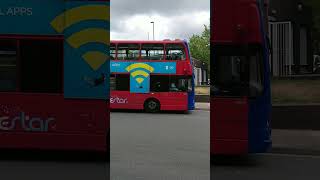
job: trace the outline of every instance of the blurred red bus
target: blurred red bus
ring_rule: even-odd
[[[261,0],[214,0],[211,7],[212,16],[211,17],[212,27],[211,46],[212,76],[213,82],[211,88],[211,154],[242,154],[266,152],[271,146],[271,129],[270,120],[271,104],[269,58],[268,34],[267,1]]]
[[[0,1],[1,21],[0,37],[0,149],[65,150],[93,151],[106,152],[109,147],[108,139],[109,131],[109,89],[108,85],[109,67],[106,50],[109,43],[109,1],[78,1],[48,0],[42,3],[37,0],[16,1],[12,0]],[[12,7],[13,2],[16,7]]]

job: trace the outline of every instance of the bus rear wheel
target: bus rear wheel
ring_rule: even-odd
[[[147,100],[144,104],[144,108],[146,112],[151,113],[155,113],[160,111],[160,102],[158,100],[154,99],[151,99]]]

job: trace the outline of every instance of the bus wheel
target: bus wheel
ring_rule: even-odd
[[[144,108],[146,112],[151,113],[155,113],[160,111],[160,102],[158,100],[154,99],[150,99],[146,101],[144,105]]]

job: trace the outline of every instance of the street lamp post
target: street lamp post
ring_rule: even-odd
[[[154,33],[154,22],[153,21],[149,23],[153,24],[153,40],[155,40]]]

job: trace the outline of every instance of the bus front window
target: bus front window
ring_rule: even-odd
[[[256,97],[263,92],[262,65],[262,54],[259,48],[258,48],[254,47],[251,47],[245,51],[241,50],[241,48],[226,48],[219,52],[219,48],[214,56],[214,81],[213,85],[212,90],[213,95],[224,96],[243,96]]]
[[[186,77],[185,77],[174,76],[170,77],[171,86],[170,87],[170,91],[173,92],[187,92],[192,90],[191,81],[191,76],[190,78]]]

